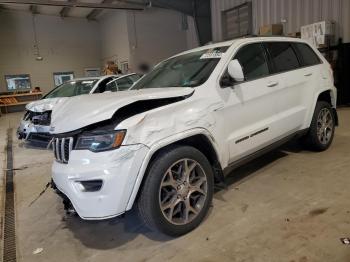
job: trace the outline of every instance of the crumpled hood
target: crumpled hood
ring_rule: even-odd
[[[51,98],[38,100],[30,103],[26,105],[26,109],[30,111],[35,112],[41,113],[47,111],[51,111],[54,106],[59,103],[69,98],[65,97],[61,97],[59,98]]]
[[[194,88],[184,88],[157,88],[125,91],[119,92],[109,92],[100,94],[76,96],[62,102],[57,110],[53,110],[51,118],[51,134],[57,134],[70,132],[89,125],[106,120],[111,119],[114,114],[118,109],[131,103],[143,100],[147,100],[177,97],[189,95],[194,92]]]

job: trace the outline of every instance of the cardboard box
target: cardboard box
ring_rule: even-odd
[[[334,35],[335,28],[335,24],[333,22],[327,21],[322,21],[313,24],[314,32],[315,35]]]
[[[288,37],[301,38],[301,32],[295,32],[293,33],[288,33],[287,37],[288,35]]]
[[[305,40],[317,48],[323,47],[334,44],[334,37],[335,25],[333,22],[327,21],[323,21],[308,25],[306,25],[301,27],[301,38]]]
[[[268,25],[260,26],[259,35],[264,36],[282,35],[283,35],[283,25],[281,24],[272,24]]]

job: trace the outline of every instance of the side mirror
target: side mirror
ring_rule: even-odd
[[[236,82],[241,82],[245,80],[244,77],[243,69],[238,60],[236,59],[231,61],[230,60],[228,67],[228,73],[231,78]]]
[[[235,81],[234,81],[228,73],[225,73],[222,77],[220,81],[220,86],[223,88],[229,87],[233,87]]]

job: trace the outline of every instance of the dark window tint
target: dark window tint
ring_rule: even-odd
[[[312,49],[312,48],[307,45],[308,44],[298,43],[294,43],[295,48],[299,54],[302,65],[303,66],[310,66],[315,65],[320,63],[320,59]]]
[[[132,75],[130,75],[129,78],[134,82],[138,81],[140,78],[140,76],[136,74]]]
[[[108,83],[106,87],[106,91],[110,91],[114,92],[118,91],[118,89],[117,85],[115,81],[111,81],[113,82]]]
[[[270,54],[275,70],[276,73],[282,72],[295,69],[299,67],[299,64],[298,59],[290,43],[286,42],[272,42],[270,43],[266,43],[266,46]]]
[[[243,69],[245,80],[251,80],[268,75],[269,71],[267,62],[265,58],[264,50],[261,44],[257,43],[255,44],[250,44],[245,46],[240,49],[234,58],[239,61]]]
[[[117,84],[119,92],[120,91],[126,90],[128,89],[132,86],[133,82],[130,78],[131,77],[126,77],[116,80],[116,84]]]
[[[128,76],[120,78],[109,83],[107,85],[106,91],[110,91],[114,92],[127,90],[133,85],[135,76],[133,75],[129,76]]]
[[[95,89],[94,93],[102,93],[106,91],[107,91],[107,84],[111,81],[112,81],[113,78],[107,78],[105,79],[99,83],[98,87]]]

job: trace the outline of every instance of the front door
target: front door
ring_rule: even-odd
[[[277,105],[279,98],[276,91],[280,83],[279,75],[270,75],[270,69],[267,60],[265,49],[261,43],[253,43],[242,46],[232,58],[239,61],[243,69],[245,80],[232,86],[221,89],[221,93],[225,102],[225,106],[220,113],[223,113],[225,121],[224,125],[224,131],[229,149],[229,164],[260,149],[273,142],[275,138],[276,126]]]

